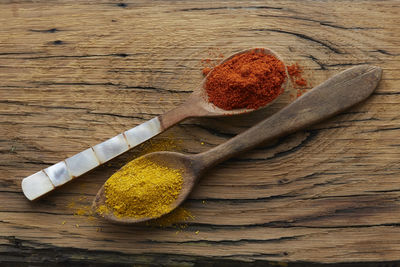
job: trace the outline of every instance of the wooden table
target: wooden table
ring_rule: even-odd
[[[205,264],[216,260],[225,263],[310,262],[327,263],[400,261],[400,32],[400,1],[223,1],[131,1],[127,2],[101,1],[90,3],[83,1],[32,2],[20,0],[0,2],[0,262],[12,264],[50,262],[54,263],[187,264]],[[187,201],[186,206],[195,217],[185,229],[111,225],[103,220],[77,215],[73,208],[88,206],[102,183],[121,166],[141,151],[137,148],[65,186],[38,202],[31,203],[23,196],[20,186],[22,178],[143,122],[180,104],[201,81],[202,59],[214,59],[249,47],[269,47],[280,53],[288,64],[296,62],[303,66],[307,78],[312,86],[353,65],[372,64],[383,67],[383,78],[376,92],[365,102],[327,121],[227,161],[207,174]],[[218,145],[291,102],[296,89],[292,88],[271,108],[248,115],[226,118],[186,120],[154,140],[177,140],[184,152],[197,153]]]

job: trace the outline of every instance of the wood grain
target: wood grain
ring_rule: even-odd
[[[137,264],[146,263],[182,264],[207,263],[217,260],[228,262],[367,262],[400,261],[400,193],[399,166],[400,146],[399,85],[400,33],[398,29],[400,5],[399,1],[253,1],[249,2],[225,1],[216,3],[212,1],[130,1],[122,2],[107,1],[87,2],[59,1],[49,4],[44,1],[34,2],[21,0],[0,2],[0,259],[3,263],[38,262],[48,261],[62,263],[84,262]],[[349,66],[366,64],[383,67],[383,78],[376,92],[365,102],[327,121],[301,132],[265,145],[228,161],[207,173],[186,202],[195,219],[184,229],[116,226],[100,220],[93,221],[83,216],[76,216],[68,205],[73,202],[81,206],[88,205],[103,182],[122,165],[139,153],[137,149],[122,156],[69,184],[37,203],[29,203],[19,189],[22,178],[179,105],[201,81],[201,59],[212,57],[220,53],[227,55],[251,47],[269,47],[281,55],[287,63],[297,62],[302,65],[311,84],[316,85]],[[212,148],[280,109],[290,102],[295,89],[291,89],[270,108],[256,113],[225,118],[190,119],[156,138],[165,140],[171,136],[181,141],[184,152],[197,153]]]

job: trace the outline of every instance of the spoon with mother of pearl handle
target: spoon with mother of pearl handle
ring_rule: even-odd
[[[180,205],[187,197],[202,174],[213,166],[233,156],[267,141],[281,137],[299,130],[332,116],[366,99],[374,90],[380,80],[382,71],[380,67],[363,65],[349,69],[334,76],[305,94],[278,112],[228,141],[203,153],[191,155],[172,152],[156,152],[141,156],[151,161],[169,168],[181,169],[183,173],[183,181],[182,188],[175,202],[171,206],[172,210]],[[116,223],[131,224],[146,221],[154,218],[117,217],[112,213],[112,208],[108,207],[107,212],[101,214],[105,219]],[[94,211],[102,205],[106,205],[106,198],[104,184],[94,198],[93,207]]]
[[[227,116],[251,112],[254,109],[245,109],[223,110],[208,101],[207,94],[204,85],[209,74],[203,80],[202,84],[193,91],[185,102],[179,106],[165,113],[105,141],[70,157],[23,179],[21,185],[25,196],[30,200],[37,199],[70,181],[80,176],[118,156],[132,148],[159,134],[174,125],[187,118],[198,117]],[[273,50],[266,48],[253,48],[238,52],[225,59],[220,64],[228,60],[237,55],[252,51],[262,54],[270,54],[277,58],[283,62],[282,58]],[[288,84],[288,79],[286,79],[281,88],[285,90]],[[275,99],[261,108],[264,108],[273,103]]]

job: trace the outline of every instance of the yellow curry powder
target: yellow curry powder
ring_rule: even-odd
[[[177,226],[177,228],[183,229],[187,227],[187,223],[183,223],[194,219],[194,217],[189,210],[186,209],[182,207],[179,207],[173,211],[172,212],[161,217],[156,219],[151,220],[145,223],[147,226],[160,227],[164,227]]]
[[[165,213],[169,213],[172,209],[171,205],[177,198],[182,188],[183,179],[181,170],[167,167],[144,158],[139,158],[128,163],[108,179],[105,184],[106,206],[111,209],[115,216],[119,217],[150,218],[158,217]],[[105,207],[101,207],[97,210],[100,214],[104,212]]]

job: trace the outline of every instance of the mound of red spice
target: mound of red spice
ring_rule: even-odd
[[[281,61],[272,55],[265,54],[264,49],[254,49],[252,51],[238,55],[223,63],[213,68],[206,81],[205,86],[209,101],[218,107],[225,110],[230,110],[244,108],[253,109],[257,109],[265,105],[273,100],[283,92],[282,84],[285,82],[286,77],[285,66]]]

